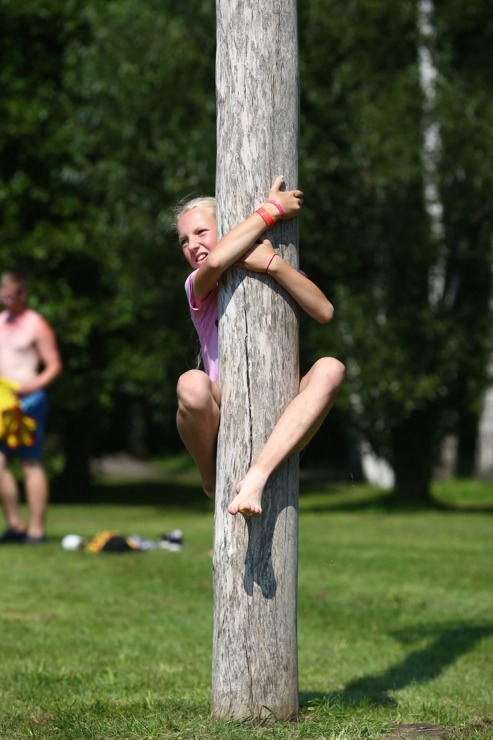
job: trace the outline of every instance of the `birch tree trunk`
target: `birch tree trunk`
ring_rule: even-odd
[[[214,553],[214,616],[212,716],[236,718],[258,717],[290,718],[298,712],[297,642],[296,626],[297,598],[298,462],[295,455],[274,472],[263,495],[263,515],[256,520],[227,514],[227,506],[235,494],[235,488],[266,441],[279,416],[298,391],[298,313],[291,301],[269,277],[232,268],[222,280],[219,304],[220,378],[222,393],[222,416],[218,444]],[[276,175],[283,174],[290,189],[298,186],[299,87],[296,0],[217,0],[217,69],[216,73],[218,142],[216,191],[219,234],[223,234],[259,207]],[[296,222],[286,221],[268,232],[281,255],[294,266],[298,265]]]
[[[440,125],[435,109],[438,69],[435,60],[436,53],[435,4],[433,0],[418,0],[417,7],[418,51],[419,73],[422,96],[422,120],[423,142],[421,157],[423,177],[423,187],[424,205],[430,221],[431,237],[437,248],[437,259],[429,274],[429,304],[434,305],[444,300],[452,300],[452,295],[446,296],[446,248],[444,222],[444,212],[439,183],[439,172],[443,156],[443,149]],[[449,434],[442,441],[439,462],[434,474],[444,478],[454,477],[456,471],[457,461],[457,435]]]
[[[476,447],[475,474],[480,479],[493,480],[493,386],[489,386],[485,392],[483,400],[483,406],[478,427],[478,437]],[[493,358],[490,357],[488,368],[489,376],[493,375]]]
[[[434,57],[435,37],[434,14],[434,0],[417,0],[418,54],[420,85],[423,98],[422,112],[423,143],[421,160],[422,164],[424,205],[430,221],[431,235],[437,246],[437,261],[429,276],[429,291],[430,303],[434,304],[443,299],[445,294],[446,250],[444,235],[443,206],[439,186],[439,169],[441,164],[443,148],[439,122],[435,112],[436,84],[438,73]]]

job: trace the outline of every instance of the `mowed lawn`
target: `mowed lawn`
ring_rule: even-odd
[[[97,487],[88,506],[50,505],[48,544],[39,546],[8,545],[0,548],[2,595],[0,605],[0,738],[89,739],[93,740],[165,738],[325,738],[329,739],[436,737],[493,738],[493,486],[466,481],[440,485],[434,492],[444,508],[405,510],[391,507],[385,493],[361,485],[303,485],[300,500],[298,631],[300,714],[298,722],[254,724],[212,720],[209,715],[211,682],[213,509],[194,483],[173,479],[160,482],[108,482]],[[186,547],[180,552],[154,550],[144,553],[94,554],[64,551],[59,542],[67,532],[90,536],[107,529],[153,539],[178,527],[183,531]]]

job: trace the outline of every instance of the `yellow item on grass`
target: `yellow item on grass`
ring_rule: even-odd
[[[86,551],[92,553],[98,553],[104,551],[127,551],[138,550],[140,549],[138,543],[130,537],[122,536],[118,532],[110,530],[106,530],[99,533],[92,538],[86,546]]]
[[[100,552],[108,540],[117,535],[118,533],[114,531],[109,530],[105,530],[92,538],[86,547],[87,552]]]

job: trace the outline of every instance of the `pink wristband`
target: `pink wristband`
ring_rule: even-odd
[[[259,207],[256,211],[257,214],[261,216],[262,220],[263,219],[267,226],[269,228],[273,227],[276,223],[274,218],[270,215],[266,209],[262,207]]]
[[[275,200],[270,199],[266,201],[266,202],[271,204],[275,206],[278,210],[280,214],[281,219],[284,217],[285,213],[283,208],[279,202]]]
[[[268,274],[269,268],[274,258],[278,256],[277,253],[274,253],[271,257],[269,261],[265,270],[265,274]]]

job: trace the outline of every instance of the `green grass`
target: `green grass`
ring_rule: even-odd
[[[1,546],[2,596],[0,606],[0,737],[5,739],[90,740],[170,738],[324,738],[332,740],[410,737],[403,726],[424,722],[444,728],[442,737],[492,738],[493,734],[493,640],[492,535],[493,489],[467,481],[438,485],[434,492],[442,508],[399,511],[381,491],[364,486],[304,486],[300,500],[300,522],[298,627],[300,719],[293,723],[259,724],[212,720],[209,715],[212,635],[212,561],[213,507],[191,482],[169,481],[99,484],[88,506],[51,505],[49,513],[49,544],[37,547]],[[68,531],[90,536],[106,528],[153,538],[176,527],[183,529],[187,547],[180,553],[155,551],[139,554],[91,554],[62,551],[60,540]]]

